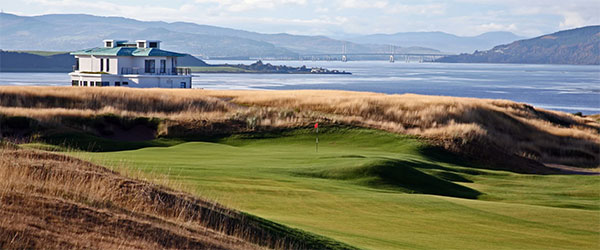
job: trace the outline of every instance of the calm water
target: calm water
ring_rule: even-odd
[[[273,74],[197,74],[193,79],[194,88],[219,89],[334,89],[390,93],[412,93],[434,95],[505,99],[528,103],[538,107],[569,112],[581,112],[585,114],[600,113],[600,66],[544,65],[467,64],[413,63],[392,63],[381,61],[352,61],[348,62],[304,61],[269,61],[273,64],[282,64],[294,66],[322,67],[350,71],[353,75],[295,75]],[[0,73],[0,85],[41,85],[68,86],[70,81],[67,73]],[[209,61],[209,63],[252,63],[248,61]]]

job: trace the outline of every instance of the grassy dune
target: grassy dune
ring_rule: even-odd
[[[552,172],[544,164],[564,165],[578,167],[597,168],[600,164],[600,124],[596,119],[580,117],[564,113],[535,108],[526,104],[500,100],[411,95],[389,95],[369,93],[338,91],[232,91],[137,89],[116,88],[4,87],[0,91],[0,113],[9,116],[28,116],[51,127],[65,125],[77,126],[72,117],[91,117],[106,114],[111,114],[120,117],[151,117],[162,119],[156,127],[156,135],[164,137],[190,137],[304,126],[316,121],[332,124],[342,124],[380,129],[395,133],[417,135],[449,150],[479,161],[490,167],[529,173]]]

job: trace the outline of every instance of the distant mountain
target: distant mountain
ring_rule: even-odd
[[[50,53],[38,51],[6,51],[0,50],[0,72],[72,72],[72,67],[75,63],[75,57],[67,53],[63,53],[59,52],[55,53]],[[205,62],[197,58],[190,55],[178,58],[178,66],[208,66]]]
[[[489,50],[483,51],[478,51],[472,54],[464,54],[445,57],[438,60],[440,62],[488,63],[517,63],[540,64],[592,64],[596,65],[600,64],[600,26],[588,26],[585,27],[562,31],[530,39],[517,41],[509,44],[497,46]]]
[[[0,72],[68,72],[72,71],[72,67],[75,63],[75,58],[67,53],[62,53],[51,55],[42,55],[26,52],[0,51]]]
[[[393,34],[377,34],[353,37],[347,40],[361,44],[389,44],[406,47],[417,46],[432,48],[445,52],[456,53],[470,53],[476,50],[480,50],[489,49],[498,44],[508,43],[524,38],[509,32],[488,32],[477,36],[469,37],[458,36],[442,32],[405,32]]]
[[[122,39],[126,40],[145,39],[155,39],[163,41],[163,49],[211,57],[297,58],[299,54],[341,53],[345,44],[348,53],[364,53],[389,52],[389,46],[375,43],[367,45],[333,39],[323,36],[305,36],[285,34],[264,34],[227,28],[183,22],[140,21],[121,17],[107,17],[79,14],[56,14],[37,16],[21,16],[5,13],[0,13],[0,48],[6,50],[38,50],[69,51],[100,46],[103,39]],[[439,53],[439,51],[418,45],[418,48],[397,48],[405,52],[426,51],[430,53]]]

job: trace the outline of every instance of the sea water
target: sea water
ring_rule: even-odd
[[[330,89],[378,92],[392,94],[414,93],[419,94],[500,99],[504,99],[528,103],[534,106],[573,113],[580,112],[587,114],[600,113],[600,66],[504,64],[460,64],[438,63],[391,63],[383,61],[268,61],[263,62],[278,65],[320,67],[349,72],[353,75],[282,74],[195,74],[193,80],[193,88],[218,89],[268,89],[275,90],[284,89],[288,90],[299,89]],[[70,86],[70,80],[67,73],[11,73],[1,72],[0,77],[0,85],[45,86]],[[221,64],[225,63],[234,64],[243,63],[248,65],[252,61],[208,61],[208,63]]]

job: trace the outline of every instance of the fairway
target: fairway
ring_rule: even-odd
[[[164,174],[189,186],[195,194],[218,201],[230,207],[294,227],[326,236],[361,248],[372,249],[394,249],[403,248],[426,249],[436,248],[473,249],[497,248],[510,249],[594,249],[600,245],[600,185],[598,176],[526,175],[485,169],[430,146],[415,138],[367,129],[335,129],[324,127],[319,132],[319,151],[315,153],[315,135],[313,130],[295,130],[273,134],[238,135],[211,141],[186,142],[167,147],[148,147],[135,150],[95,153],[73,152],[76,156],[109,166],[122,165],[149,173]]]

